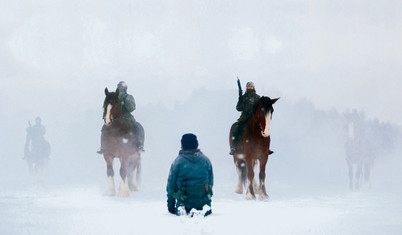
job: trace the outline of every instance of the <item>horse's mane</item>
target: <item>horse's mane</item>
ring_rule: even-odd
[[[272,110],[272,114],[274,110],[273,107],[273,103],[271,99],[267,96],[263,96],[258,100],[259,101],[255,103],[254,108],[254,113],[256,113],[258,108],[262,106],[266,111]]]

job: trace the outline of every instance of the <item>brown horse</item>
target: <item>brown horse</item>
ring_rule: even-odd
[[[270,196],[266,193],[265,182],[265,176],[266,178],[265,170],[268,158],[270,143],[270,123],[274,109],[273,108],[273,104],[280,98],[272,99],[272,100],[268,97],[263,96],[259,100],[255,107],[253,115],[249,120],[245,128],[242,141],[238,141],[237,151],[233,157],[239,177],[238,185],[235,192],[242,194],[243,192],[243,186],[246,184],[246,175],[248,179],[248,187],[246,195],[246,199],[255,199],[255,193],[258,193],[261,200],[268,200]],[[257,164],[259,161],[259,179],[260,183],[258,187],[254,177]],[[232,144],[233,132],[236,122],[231,126],[229,143]]]
[[[117,88],[115,92],[109,92],[107,88],[105,88],[105,93],[106,97],[103,104],[104,111],[103,115],[104,123],[101,136],[101,147],[107,166],[107,175],[109,180],[108,189],[105,194],[111,196],[116,194],[114,181],[113,158],[119,158],[121,164],[120,171],[121,181],[119,189],[119,196],[129,196],[131,191],[137,190],[137,178],[139,174],[140,156],[135,139],[128,120],[122,117],[122,108],[118,98],[119,92]]]

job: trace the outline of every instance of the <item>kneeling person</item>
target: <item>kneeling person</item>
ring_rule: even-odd
[[[197,137],[193,134],[186,134],[182,136],[181,143],[181,149],[177,157],[172,164],[170,170],[167,185],[167,201],[168,211],[173,214],[180,215],[190,213],[191,216],[194,213],[208,215],[212,213],[211,206],[212,189],[213,185],[213,173],[211,161],[198,149],[198,142]]]

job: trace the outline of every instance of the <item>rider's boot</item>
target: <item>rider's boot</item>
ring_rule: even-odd
[[[237,149],[236,146],[237,148],[237,140],[234,136],[232,142],[231,147],[232,145],[231,150],[229,154],[231,155],[234,155],[236,153]]]
[[[138,146],[138,150],[142,152],[146,152],[145,151],[143,144],[139,144]]]
[[[134,142],[135,147],[139,150],[137,151],[144,152],[145,152],[144,145],[142,138],[140,136],[136,135],[135,138],[135,144]]]
[[[230,153],[228,154],[233,155],[237,152],[235,151],[237,151],[235,147],[232,147]]]
[[[269,151],[269,155],[273,154],[275,152],[270,150]]]

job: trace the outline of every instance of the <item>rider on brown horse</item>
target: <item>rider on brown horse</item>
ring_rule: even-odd
[[[137,122],[134,117],[131,113],[132,112],[136,109],[136,106],[135,101],[133,96],[127,93],[127,88],[128,88],[127,84],[123,81],[120,81],[117,85],[117,87],[119,91],[119,97],[118,97],[120,101],[122,109],[122,114],[123,118],[129,120],[129,123],[132,130],[135,135],[137,146],[140,151],[145,151],[143,145],[144,147],[144,130],[140,123]],[[101,150],[97,152],[100,154],[102,153],[102,148]]]
[[[244,95],[239,96],[239,99],[236,106],[237,111],[238,111],[242,112],[240,117],[236,123],[236,124],[235,128],[233,132],[233,136],[231,148],[230,155],[234,155],[236,153],[237,149],[237,145],[238,141],[242,139],[244,131],[245,128],[249,119],[251,118],[254,111],[255,106],[258,102],[260,98],[261,97],[257,94],[256,93],[255,86],[253,82],[248,82],[246,85],[247,89]],[[269,150],[269,154],[273,154],[273,151]]]

